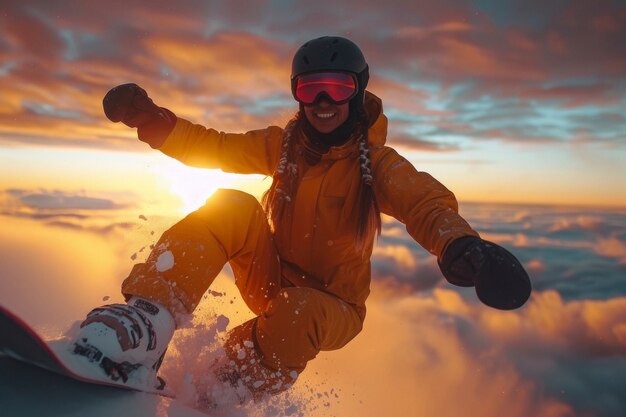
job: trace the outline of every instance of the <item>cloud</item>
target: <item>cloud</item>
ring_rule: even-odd
[[[505,312],[490,309],[449,287],[415,293],[375,275],[364,331],[341,350],[322,353],[310,363],[290,393],[271,402],[254,405],[255,413],[287,406],[308,416],[345,415],[375,416],[384,415],[500,416],[581,417],[619,417],[626,409],[626,403],[621,393],[626,376],[626,365],[621,354],[626,346],[626,297],[592,300],[566,301],[554,290],[535,292],[529,303],[520,310]],[[214,332],[214,314],[225,314],[231,319],[229,329],[249,317],[235,317],[223,309],[235,289],[229,288],[223,301],[206,296],[199,308],[199,319],[177,339],[174,351],[181,349],[188,354],[170,356],[165,368],[170,381],[178,384],[190,370],[189,352],[205,352],[214,340],[207,332]],[[204,313],[217,305],[221,305],[208,316]]]
[[[518,142],[542,144],[579,137],[572,133],[585,131],[608,143],[617,143],[620,122],[600,123],[564,111],[576,108],[606,109],[606,115],[622,115],[624,86],[621,76],[626,69],[626,60],[621,52],[626,16],[622,5],[606,0],[590,5],[581,0],[547,5],[534,1],[511,1],[508,10],[492,3],[400,1],[391,5],[368,1],[359,3],[357,16],[351,3],[320,8],[319,3],[292,8],[255,1],[243,7],[237,3],[213,2],[209,7],[190,0],[179,1],[175,10],[160,1],[148,7],[139,2],[114,2],[94,10],[74,0],[59,3],[39,1],[10,4],[1,18],[0,73],[5,87],[0,103],[0,141],[6,144],[88,147],[139,150],[134,142],[119,140],[134,136],[131,130],[108,123],[101,113],[101,98],[115,84],[133,81],[145,86],[159,103],[188,118],[225,130],[242,131],[270,124],[284,124],[297,107],[290,98],[288,81],[291,55],[307,39],[329,32],[348,35],[356,40],[368,56],[372,74],[372,86],[385,100],[388,111],[421,116],[408,123],[412,129],[426,128],[430,136],[409,134],[421,151],[457,150],[460,144],[442,140],[451,132],[475,140],[486,138]],[[531,117],[534,108],[551,111],[549,119],[560,123],[540,123]],[[483,119],[501,118],[497,126],[481,126]],[[489,105],[479,109],[471,106],[483,99]],[[509,116],[497,116],[500,109],[508,109]]]
[[[74,321],[82,318],[89,309],[101,302],[102,297],[108,295],[120,300],[119,285],[130,262],[130,249],[126,245],[133,246],[129,235],[113,240],[114,244],[101,236],[91,233],[86,233],[80,228],[71,228],[45,227],[40,223],[30,219],[2,216],[3,227],[0,231],[0,263],[3,278],[0,282],[0,304],[12,309],[45,329],[59,331]]]
[[[109,199],[91,197],[84,195],[69,194],[66,192],[56,190],[50,191],[42,190],[37,192],[21,189],[10,189],[5,192],[15,198],[23,205],[29,208],[37,210],[113,210],[125,207],[116,203]]]
[[[526,267],[531,274],[541,273],[545,272],[546,268],[546,265],[544,261],[540,259],[533,259],[529,261],[528,261],[526,265]]]
[[[557,232],[575,230],[586,230],[597,231],[603,224],[602,218],[597,217],[583,216],[579,216],[573,220],[565,219],[561,219],[556,223],[552,225],[549,229],[550,232]]]
[[[556,101],[560,102],[560,106],[564,108],[572,108],[586,106],[610,107],[621,102],[622,95],[619,90],[615,91],[615,86],[598,81],[598,83],[592,84],[556,86],[541,88],[534,88],[521,92],[519,96],[532,100]]]
[[[581,0],[570,2],[566,5],[556,3],[542,9],[543,15],[541,19],[535,16],[540,5],[538,1],[510,3],[507,19],[502,19],[503,11],[494,6],[465,11],[465,21],[470,22],[471,30],[435,32],[438,36],[430,40],[435,42],[433,46],[444,46],[448,60],[441,60],[436,68],[451,76],[467,74],[464,65],[449,69],[446,63],[468,64],[471,75],[497,77],[501,83],[512,77],[520,81],[532,81],[537,77],[555,79],[578,78],[583,73],[602,73],[610,77],[617,77],[617,68],[626,68],[624,58],[615,56],[620,43],[620,36],[625,30],[626,13],[623,7],[614,2],[602,1],[592,6]],[[621,26],[619,30],[608,31],[601,28],[597,21],[612,21],[614,30]],[[518,68],[508,68],[513,64],[517,64]],[[498,57],[497,61],[492,61],[492,57]]]
[[[33,220],[50,227],[79,232],[87,232],[104,237],[109,236],[117,237],[130,230],[137,230],[141,228],[141,222],[135,221],[128,221],[128,213],[124,210],[135,207],[136,203],[133,196],[117,194],[116,198],[112,198],[103,193],[100,197],[88,195],[84,192],[38,189],[8,189],[0,192],[0,215],[7,219]],[[156,225],[162,223],[160,218],[150,223]]]
[[[461,213],[480,234],[482,238],[500,244],[515,254],[530,274],[535,288],[539,290],[556,289],[567,300],[584,298],[603,299],[607,297],[625,295],[620,286],[623,272],[619,267],[625,257],[621,243],[626,235],[622,222],[609,211],[537,206],[491,205],[464,203],[461,208]],[[434,258],[408,236],[402,224],[386,215],[382,235],[374,251],[372,259],[372,269],[376,277],[410,291],[418,292],[448,285],[444,280]],[[473,290],[463,294],[474,298]],[[599,278],[589,280],[590,276]]]
[[[556,291],[548,291],[537,296],[526,312],[531,325],[523,330],[520,326],[501,330],[515,335],[514,343],[521,343],[524,338],[532,333],[532,340],[541,344],[548,344],[557,350],[567,347],[572,353],[598,358],[619,356],[626,345],[626,336],[623,324],[626,317],[626,298],[622,297],[606,300],[581,300],[565,303]],[[500,336],[496,330],[496,337]]]
[[[391,134],[388,145],[398,149],[404,149],[410,151],[442,152],[452,152],[461,150],[461,148],[458,144],[432,141],[412,137],[408,135],[395,135]]]
[[[396,220],[388,216],[383,216],[383,226],[382,233],[373,251],[371,262],[374,279],[383,281],[399,290],[414,292],[425,291],[433,288],[442,282],[442,277],[434,257],[415,242],[407,233],[404,226]]]
[[[624,231],[623,214],[592,212],[580,209],[465,204],[462,209],[473,224],[488,225],[496,240],[508,246],[523,229],[525,246],[511,248],[533,274],[534,293],[526,307],[512,312],[495,311],[479,304],[472,288],[457,289],[443,281],[432,256],[412,242],[400,223],[389,217],[384,217],[384,231],[373,257],[373,283],[364,330],[355,340],[339,351],[323,352],[309,366],[288,398],[306,416],[349,415],[369,416],[393,415],[551,417],[623,417],[626,407],[622,389],[626,383],[626,364],[623,353],[626,348],[626,295],[623,290],[623,269],[614,259],[624,253],[618,239],[605,238],[604,246],[594,246],[603,233],[594,226],[575,231],[593,236],[591,241],[576,234],[545,240],[556,217],[575,223],[579,218],[600,218],[612,225],[617,236]],[[85,225],[82,218],[49,217],[45,220],[62,222],[52,229],[30,219],[4,216],[0,235],[0,258],[3,276],[12,277],[0,281],[0,301],[52,333],[78,319],[108,296],[120,302],[119,285],[137,258],[146,255],[149,246],[167,226],[153,232],[156,219],[133,216],[145,228],[123,229],[112,240],[72,225]],[[189,360],[210,343],[211,317],[200,316],[193,328],[196,339],[186,342],[183,356],[170,356],[166,368],[177,375],[164,375],[172,383],[195,371]],[[250,317],[231,279],[225,289],[212,287],[220,296],[207,295],[198,313],[219,306],[233,326]]]
[[[398,266],[400,270],[414,269],[417,264],[410,250],[405,245],[389,245],[385,246],[378,246],[374,249],[373,256],[376,260],[390,259]]]
[[[555,292],[536,293],[528,306],[516,312],[499,312],[464,300],[454,291],[438,289],[431,294],[407,294],[376,284],[368,305],[368,316],[363,333],[341,351],[324,354],[310,365],[303,375],[304,389],[324,387],[324,380],[332,380],[332,386],[340,395],[325,412],[332,412],[338,415],[441,415],[445,416],[472,415],[487,417],[505,414],[511,416],[589,416],[618,417],[626,408],[626,404],[620,393],[626,364],[619,354],[625,347],[623,322],[626,312],[626,298],[594,302],[587,301],[564,303]],[[607,380],[605,371],[614,376]],[[352,371],[339,373],[338,368]],[[607,401],[597,401],[599,395]]]
[[[623,240],[616,237],[610,237],[606,238],[599,238],[594,248],[595,251],[598,255],[613,258],[617,258],[622,264],[626,265],[626,242]]]

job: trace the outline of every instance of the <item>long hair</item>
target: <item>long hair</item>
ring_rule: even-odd
[[[302,134],[302,124],[305,116],[302,108],[287,124],[284,131],[280,158],[273,177],[272,185],[263,196],[262,202],[271,226],[274,231],[289,212],[290,205],[294,201],[298,181],[299,171],[297,144]],[[356,139],[359,151],[360,182],[357,200],[357,209],[356,248],[360,250],[364,249],[369,237],[374,232],[380,234],[381,226],[380,210],[373,189],[373,175],[368,140],[368,130],[369,126],[368,117],[364,109],[360,106],[356,108],[357,118],[353,135]]]
[[[264,193],[262,200],[263,206],[271,226],[274,231],[286,213],[287,205],[292,202],[295,197],[295,190],[299,173],[297,161],[298,156],[296,152],[297,136],[301,134],[299,124],[300,117],[304,117],[299,111],[287,124],[284,130],[280,158],[273,176],[272,186]]]
[[[369,139],[368,135],[369,125],[369,118],[363,107],[358,107],[357,113],[358,117],[358,121],[356,125],[356,136],[359,149],[359,161],[361,176],[358,197],[358,218],[356,240],[357,248],[364,249],[367,242],[367,238],[375,231],[378,236],[381,232],[381,219],[380,210],[373,188],[374,181],[369,148]]]

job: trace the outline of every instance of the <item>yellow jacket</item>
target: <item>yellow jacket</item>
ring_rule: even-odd
[[[356,306],[364,315],[364,303],[369,294],[371,275],[370,261],[374,236],[369,237],[366,249],[359,251],[355,248],[356,206],[360,175],[357,144],[352,140],[339,147],[332,147],[316,165],[311,166],[302,174],[291,212],[280,225],[276,225],[275,240],[283,265],[283,277],[293,285],[311,287],[331,293]],[[458,213],[457,201],[452,193],[427,173],[419,172],[393,149],[385,145],[387,130],[387,118],[382,112],[382,101],[368,91],[366,95],[366,109],[371,121],[375,120],[368,131],[374,181],[374,191],[381,211],[405,224],[408,232],[422,247],[437,256],[441,256],[450,242],[462,236],[479,236]],[[232,173],[273,175],[279,159],[284,129],[274,126],[241,134],[218,132],[179,118],[174,128],[160,149],[164,153],[190,166],[221,169]]]

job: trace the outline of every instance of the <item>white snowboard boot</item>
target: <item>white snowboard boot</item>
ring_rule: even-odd
[[[92,362],[97,362],[110,378],[116,381],[120,379],[126,383],[129,373],[143,366],[156,374],[175,329],[175,322],[173,316],[161,304],[137,297],[133,297],[125,304],[116,304],[106,305],[92,310],[82,324],[74,343],[74,353],[86,357]]]

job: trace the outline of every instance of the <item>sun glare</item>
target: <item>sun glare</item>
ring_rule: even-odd
[[[219,188],[236,188],[235,186],[238,181],[238,176],[234,174],[228,174],[216,169],[201,169],[189,167],[181,164],[175,161],[164,161],[153,168],[157,175],[158,181],[164,190],[172,195],[179,200],[179,212],[183,214],[187,214],[201,207],[210,196]]]

